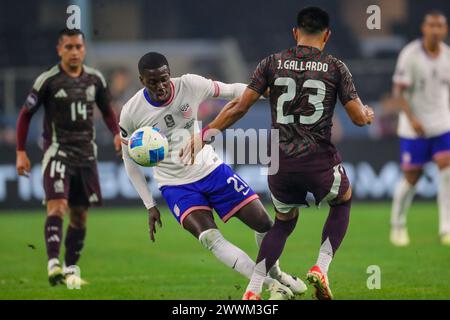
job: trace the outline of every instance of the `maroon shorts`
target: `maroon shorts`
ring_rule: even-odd
[[[322,201],[332,201],[341,199],[348,189],[350,185],[348,178],[345,172],[344,167],[340,164],[333,166],[328,166],[321,170],[317,168],[314,170],[302,172],[278,172],[277,174],[268,176],[269,188],[272,195],[272,200],[275,207],[279,212],[286,213],[292,208],[309,205],[306,198],[308,192],[313,193],[317,205]]]
[[[97,163],[93,161],[86,166],[74,166],[52,157],[46,164],[43,173],[43,182],[46,201],[58,199],[67,199],[70,207],[79,206],[89,206],[93,205],[98,206],[102,204],[102,199],[98,174]]]

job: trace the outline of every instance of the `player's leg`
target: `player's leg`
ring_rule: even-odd
[[[272,199],[276,214],[274,223],[271,229],[266,235],[263,240],[259,251],[254,272],[244,295],[244,299],[249,295],[259,295],[262,290],[262,285],[261,280],[277,261],[281,255],[287,239],[295,227],[298,216],[298,207],[306,205],[306,191],[296,184],[296,180],[301,180],[301,177],[294,174],[286,174],[278,173],[268,177],[269,187],[272,194]],[[300,291],[305,292],[307,287],[303,284]]]
[[[217,227],[215,223],[211,212],[212,208],[210,201],[206,196],[206,192],[201,192],[198,190],[213,190],[217,180],[217,176],[209,176],[209,178],[205,178],[198,182],[177,186],[163,186],[161,189],[162,195],[166,201],[169,208],[174,216],[181,225],[194,236],[195,236],[204,247],[215,255],[217,259],[229,267],[237,271],[248,278],[251,276],[255,265],[251,258],[242,250],[225,239]],[[278,281],[268,278],[264,281],[268,286]]]
[[[433,139],[433,158],[439,169],[438,203],[439,213],[439,232],[441,243],[445,245],[450,245],[450,133],[447,133]]]
[[[245,293],[244,298],[249,295],[260,295],[262,290],[262,281],[267,274],[267,270],[271,270],[278,260],[282,253],[287,239],[294,229],[298,218],[298,208],[293,208],[286,213],[281,213],[275,208],[276,214],[274,225],[264,238],[261,244],[257,258],[255,268]],[[295,281],[301,283],[295,287],[295,291],[300,294],[306,291],[306,285],[300,281]],[[291,288],[293,286],[287,286]]]
[[[277,280],[284,285],[291,289],[294,294],[303,294],[307,289],[306,285],[298,278],[281,271],[278,259],[281,255],[282,250],[287,237],[280,243],[277,241],[273,243],[270,239],[273,237],[277,237],[279,232],[285,230],[282,226],[280,230],[280,222],[277,223],[278,217],[276,217],[276,224],[275,226],[260,200],[258,199],[249,203],[236,212],[234,216],[243,222],[248,226],[255,231],[256,240],[259,248],[261,248],[263,240],[267,237],[267,234],[273,224],[274,230],[268,237],[268,239],[263,249],[261,249],[256,263],[264,259],[265,255],[270,253],[270,257],[265,264],[263,270],[255,270],[258,274],[254,282],[260,284],[267,274],[266,269],[270,277]],[[284,220],[288,220],[288,217],[284,217]],[[275,260],[271,259],[276,256]]]
[[[254,261],[242,250],[224,238],[214,221],[213,216],[211,211],[201,210],[195,210],[190,213],[183,220],[182,224],[183,228],[190,232],[193,236],[197,238],[204,248],[212,252],[217,259],[227,266],[238,272],[249,279],[253,272],[255,265]],[[274,284],[274,280],[266,277],[263,281],[263,283],[269,286]]]
[[[63,282],[64,277],[59,258],[62,237],[63,233],[62,229],[63,225],[63,220],[64,214],[67,209],[67,199],[55,199],[47,201],[47,216],[44,231],[48,260],[48,278],[51,285],[55,285]]]
[[[71,206],[69,211],[70,215],[70,222],[67,228],[65,242],[65,266],[69,267],[76,265],[80,257],[81,252],[84,246],[84,242],[86,234],[86,226],[88,211],[88,206]]]
[[[352,193],[349,181],[344,168],[340,163],[324,173],[318,173],[311,176],[314,182],[311,186],[311,191],[314,195],[317,203],[323,200],[328,201],[330,208],[329,213],[322,231],[322,235],[321,244],[316,264],[311,268],[307,274],[307,279],[316,289],[315,296],[321,300],[331,300],[333,297],[328,280],[328,269],[333,259],[345,236],[349,223]]]
[[[65,164],[60,161],[49,156],[51,150],[46,152],[42,165],[43,182],[46,204],[47,216],[44,228],[44,233],[48,259],[47,272],[48,270],[48,278],[51,285],[55,285],[63,282],[63,273],[59,259],[60,249],[63,233],[63,218],[68,206],[68,200],[70,176]]]
[[[73,175],[70,181],[69,201],[70,215],[70,222],[67,228],[65,243],[65,250],[64,273],[66,282],[75,285],[84,285],[89,283],[81,278],[81,271],[77,264],[83,249],[86,235],[88,208],[92,205],[102,205],[102,200],[97,167],[96,163],[92,162],[89,166],[73,168]]]
[[[425,163],[430,160],[429,144],[427,140],[422,138],[418,139],[408,139],[400,138],[401,160],[401,167],[405,176],[398,182],[393,195],[393,200],[391,212],[391,226],[390,239],[392,243],[397,246],[405,246],[409,244],[409,238],[407,230],[407,214],[416,191],[416,185],[422,174],[422,168]]]

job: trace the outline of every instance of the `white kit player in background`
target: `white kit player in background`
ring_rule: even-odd
[[[229,84],[213,81],[197,75],[187,74],[177,78],[171,78],[168,60],[160,53],[150,52],[143,56],[139,62],[140,80],[144,87],[135,94],[123,107],[120,118],[120,125],[123,144],[123,156],[126,172],[149,212],[150,237],[154,242],[155,224],[162,226],[159,211],[149,189],[144,175],[137,164],[132,161],[128,153],[128,139],[135,130],[145,126],[157,127],[169,140],[169,150],[163,161],[153,168],[154,177],[169,208],[176,220],[188,231],[197,238],[204,247],[209,250],[222,262],[248,278],[252,275],[255,263],[246,253],[226,240],[219,231],[212,215],[213,208],[224,222],[235,216],[255,231],[258,246],[273,223],[259,199],[258,195],[228,166],[221,160],[210,145],[206,145],[196,156],[194,165],[184,165],[178,155],[180,150],[199,128],[196,118],[200,103],[211,98],[232,99],[241,95],[247,86],[241,83]],[[277,263],[265,281],[273,299],[287,299],[306,291],[306,286],[302,281],[281,271]],[[177,133],[188,131],[188,136],[183,139]]]
[[[398,246],[405,246],[409,244],[409,237],[406,226],[406,217],[415,193],[415,186],[422,174],[423,165],[431,160],[437,164],[440,173],[438,191],[439,225],[439,232],[441,243],[445,245],[450,245],[450,116],[449,95],[450,73],[450,48],[442,41],[447,37],[448,27],[445,15],[437,11],[432,11],[425,15],[422,27],[423,38],[409,43],[400,53],[393,78],[394,86],[394,94],[402,108],[398,126],[398,134],[400,138],[401,160],[404,178],[397,186],[394,195],[391,218],[391,242]]]

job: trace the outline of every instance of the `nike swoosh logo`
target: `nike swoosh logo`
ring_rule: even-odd
[[[248,194],[250,190],[251,189],[248,189],[244,192],[243,193],[244,196]]]
[[[232,269],[235,269],[235,267],[237,263],[238,259],[237,258],[232,267]]]

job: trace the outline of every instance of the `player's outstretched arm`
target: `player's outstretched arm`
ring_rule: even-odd
[[[162,227],[159,210],[157,209],[156,204],[150,191],[146,180],[144,175],[140,168],[137,164],[133,162],[128,153],[127,144],[126,146],[123,142],[122,147],[122,152],[125,170],[131,182],[135,189],[138,193],[148,211],[149,217],[149,227],[150,237],[152,241],[156,241],[154,235],[156,232],[155,223],[158,223],[159,227]]]
[[[232,125],[245,115],[254,103],[259,99],[261,95],[257,92],[251,89],[246,88],[241,97],[237,97],[231,101],[226,104],[225,106],[217,116],[207,127],[210,129],[215,129],[220,131],[224,130]]]
[[[229,84],[220,82],[218,81],[214,81],[215,91],[214,97],[216,98],[220,98],[230,100],[241,96],[244,92],[247,87],[247,85],[243,83],[233,83]]]
[[[355,125],[359,126],[363,126],[371,124],[374,118],[374,113],[373,109],[366,105],[363,105],[360,99],[359,98],[348,101],[345,105],[345,109],[349,117]]]
[[[225,106],[217,116],[210,124],[203,128],[201,135],[194,135],[186,146],[181,149],[179,155],[183,163],[188,164],[193,164],[197,153],[202,149],[205,144],[205,135],[215,130],[222,131],[229,127],[245,115],[253,104],[259,99],[261,95],[252,89],[246,88],[242,96],[234,99],[226,104]]]

